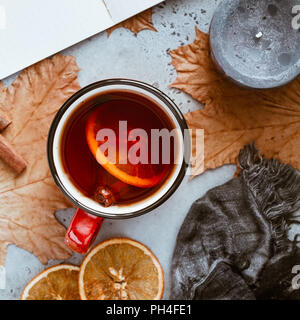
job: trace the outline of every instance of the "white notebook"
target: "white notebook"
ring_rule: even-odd
[[[110,27],[130,17],[163,1],[164,0],[0,0],[0,80],[47,57]]]

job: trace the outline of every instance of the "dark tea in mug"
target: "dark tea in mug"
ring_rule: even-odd
[[[176,154],[176,143],[172,131],[175,127],[173,121],[154,100],[140,93],[127,90],[121,91],[111,90],[94,95],[81,102],[80,107],[73,112],[64,126],[60,146],[60,153],[64,170],[72,182],[83,195],[96,201],[105,207],[135,203],[153,195],[170,176],[174,170]]]

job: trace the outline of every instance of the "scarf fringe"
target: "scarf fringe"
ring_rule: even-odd
[[[246,146],[241,150],[238,158],[239,164],[242,170],[242,176],[246,184],[251,191],[256,201],[258,208],[266,219],[270,222],[271,226],[275,252],[291,249],[295,249],[295,241],[288,240],[288,232],[292,223],[292,214],[300,209],[300,175],[298,171],[292,167],[286,164],[282,164],[279,160],[271,159],[265,159],[258,151],[254,143]]]

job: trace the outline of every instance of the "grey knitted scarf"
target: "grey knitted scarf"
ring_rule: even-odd
[[[292,242],[288,237],[288,231],[291,223],[297,223],[296,212],[300,207],[300,175],[297,170],[286,164],[282,164],[277,160],[268,160],[262,157],[252,143],[241,151],[239,157],[240,175],[227,183],[211,190],[202,198],[196,201],[192,206],[179,232],[173,257],[171,274],[172,280],[171,299],[300,299],[300,291],[292,287],[292,269],[294,265],[300,265],[300,250],[297,246],[297,236]]]

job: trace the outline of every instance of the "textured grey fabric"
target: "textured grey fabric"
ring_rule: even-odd
[[[293,265],[300,264],[300,253],[296,245],[296,238],[293,242],[288,239],[288,231],[295,212],[300,208],[300,176],[297,170],[274,159],[270,160],[264,159],[259,153],[253,143],[243,149],[239,154],[240,175],[227,183],[211,190],[202,198],[196,201],[192,206],[179,232],[173,257],[171,274],[172,278],[171,299],[243,299],[294,298],[300,294],[291,288],[291,270]]]

